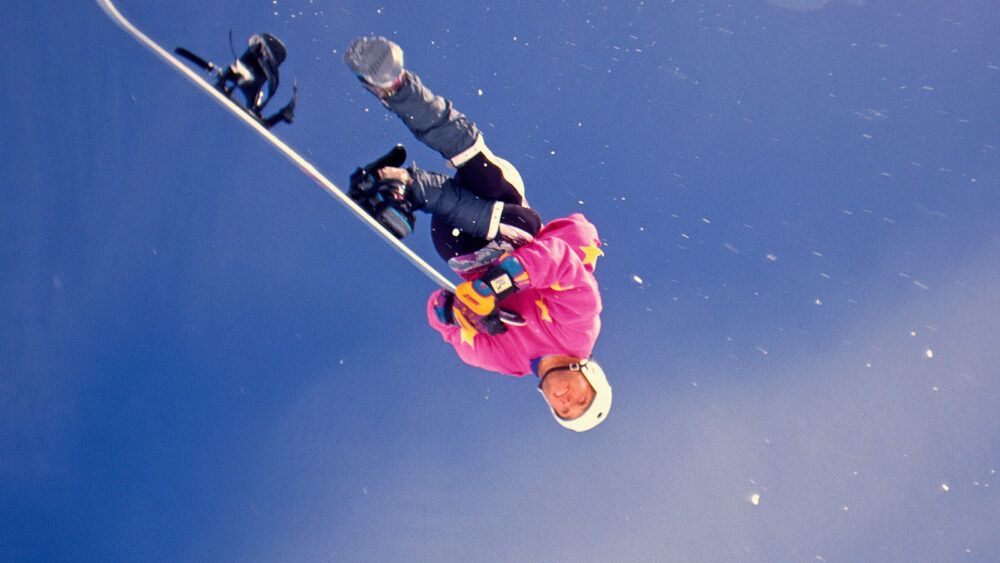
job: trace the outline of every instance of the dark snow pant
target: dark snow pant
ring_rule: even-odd
[[[445,260],[476,251],[488,243],[487,236],[468,225],[488,223],[495,202],[503,202],[503,214],[518,222],[518,215],[532,214],[540,224],[535,212],[527,208],[522,181],[518,172],[509,162],[494,155],[486,146],[476,125],[455,109],[450,101],[434,94],[424,86],[416,75],[407,71],[406,79],[398,92],[384,101],[385,105],[401,118],[417,139],[441,154],[456,171],[453,179],[434,183],[434,190],[445,190],[444,194],[428,193],[425,210],[433,214],[431,229],[433,242],[437,251]]]

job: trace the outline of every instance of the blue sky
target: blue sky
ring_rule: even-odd
[[[239,49],[252,32],[271,31],[289,46],[276,105],[299,83],[297,122],[274,131],[342,186],[353,168],[401,141],[421,167],[444,171],[438,155],[418,145],[341,64],[341,52],[355,35],[385,34],[404,46],[409,67],[479,124],[493,150],[519,167],[533,206],[548,220],[579,210],[598,226],[606,254],[596,270],[604,294],[603,332],[595,351],[616,392],[608,422],[580,436],[554,425],[532,382],[466,367],[425,323],[424,302],[434,286],[267,144],[111,23],[95,3],[62,1],[9,6],[0,40],[6,60],[0,234],[0,560],[862,560],[986,560],[1000,557],[998,321],[1000,138],[998,13],[990,1],[810,1],[537,2],[383,3],[282,0],[256,3],[119,1],[118,8],[153,39],[228,64],[230,28]],[[436,265],[425,219],[406,243]]]

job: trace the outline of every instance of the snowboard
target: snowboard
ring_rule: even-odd
[[[318,169],[298,152],[269,131],[260,120],[240,104],[225,95],[191,69],[181,60],[141,31],[126,18],[120,12],[111,0],[95,0],[110,19],[123,29],[137,41],[151,51],[162,61],[185,77],[190,82],[215,100],[232,115],[243,122],[270,145],[294,163],[306,175],[322,187],[366,225],[378,236],[430,279],[441,287],[453,292],[456,287],[447,278],[399,240],[331,181]]]

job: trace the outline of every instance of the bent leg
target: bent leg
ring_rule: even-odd
[[[412,201],[413,209],[432,214],[432,237],[439,254],[446,259],[475,251],[499,237],[511,242],[530,240],[541,227],[541,219],[535,211],[518,203],[503,200],[504,192],[512,199],[523,201],[516,189],[503,180],[504,176],[500,170],[490,165],[481,154],[462,168],[466,171],[471,171],[492,182],[481,182],[499,189],[485,198],[460,182],[443,174],[427,171],[414,167],[408,169],[410,184],[407,197]]]
[[[480,198],[504,203],[499,216],[495,216],[489,236],[485,238],[454,228],[454,224],[436,215],[432,221],[432,238],[438,253],[447,260],[472,254],[483,248],[499,235],[511,241],[533,237],[541,227],[541,220],[537,213],[529,207],[524,195],[524,184],[519,172],[509,162],[494,155],[480,136],[472,147],[451,159],[449,163],[457,168],[454,181]]]
[[[387,108],[398,116],[417,139],[441,154],[456,171],[452,188],[468,191],[479,205],[456,212],[455,205],[429,205],[423,209],[433,214],[431,229],[433,242],[438,253],[446,259],[471,253],[483,247],[496,237],[502,219],[533,236],[541,224],[536,212],[529,209],[524,194],[524,184],[516,168],[507,161],[498,157],[486,146],[481,133],[473,122],[454,108],[451,101],[436,95],[424,86],[417,75],[406,70],[404,79],[398,91],[383,100]],[[475,216],[477,229],[468,228],[472,222],[458,219]],[[491,202],[489,220],[483,221],[487,216],[482,203]],[[429,190],[426,198],[434,199]],[[489,232],[484,237],[483,226]],[[440,203],[451,199],[445,196]],[[446,207],[452,212],[443,212]]]

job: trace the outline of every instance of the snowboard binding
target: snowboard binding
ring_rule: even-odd
[[[232,35],[230,31],[230,45],[236,60],[225,70],[182,47],[175,48],[175,52],[211,74],[216,78],[215,88],[230,98],[235,90],[239,88],[246,102],[242,107],[268,129],[281,122],[293,123],[294,119],[294,110],[297,99],[297,82],[293,82],[293,97],[279,112],[265,118],[263,114],[264,108],[273,96],[279,86],[279,75],[278,68],[287,56],[287,51],[283,43],[276,37],[267,33],[254,34],[249,38],[247,51],[236,58],[232,43]]]
[[[383,167],[401,167],[406,161],[406,151],[402,144],[397,144],[393,149],[370,164],[358,168],[350,175],[348,196],[398,239],[402,239],[413,231],[415,220],[413,203],[409,197],[409,188],[399,180],[378,178],[377,171]]]

